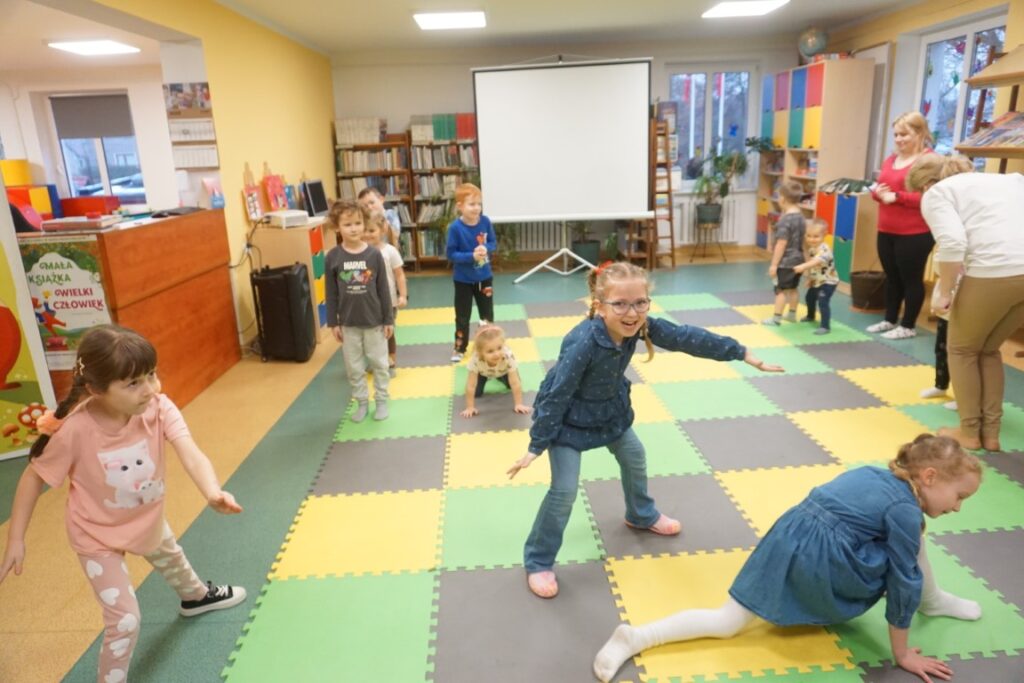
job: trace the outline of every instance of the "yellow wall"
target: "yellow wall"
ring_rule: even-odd
[[[1009,50],[1024,42],[1024,0],[932,0],[923,2],[832,34],[829,47],[841,52],[861,49],[887,42],[895,43],[899,34],[924,30],[931,26],[990,9],[1008,6],[1006,46]],[[997,91],[996,116],[1008,110],[1009,89],[1003,88]],[[1024,160],[1009,160],[1009,171],[1024,171]],[[986,168],[990,171],[997,170],[998,162],[990,162]]]
[[[241,196],[243,165],[248,162],[257,180],[261,177],[263,162],[291,183],[298,183],[302,178],[323,179],[328,192],[333,194],[335,171],[331,129],[334,113],[330,59],[209,0],[100,0],[101,4],[196,37],[202,41],[214,113],[232,259],[237,262],[244,246],[247,223]],[[244,328],[253,320],[247,267],[235,271],[235,289],[240,322]],[[245,333],[247,339],[256,334],[254,326]]]

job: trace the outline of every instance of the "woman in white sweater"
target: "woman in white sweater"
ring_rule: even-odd
[[[960,427],[939,432],[957,439],[965,448],[1000,451],[999,435],[1004,388],[1004,369],[1000,352],[1001,343],[1024,324],[1024,175],[975,173],[969,160],[960,156],[925,155],[915,163],[908,176],[908,186],[923,193],[920,209],[937,243],[936,262],[939,269],[939,295],[937,311],[950,310],[948,347],[950,372],[960,418]],[[951,290],[961,270],[965,273],[954,299]]]

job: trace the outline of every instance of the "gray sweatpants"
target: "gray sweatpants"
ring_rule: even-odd
[[[342,326],[343,339],[342,350],[346,370],[352,390],[352,396],[358,402],[363,403],[368,402],[369,396],[366,374],[368,369],[373,371],[375,394],[375,400],[386,402],[388,398],[389,370],[387,341],[382,327],[365,328]]]

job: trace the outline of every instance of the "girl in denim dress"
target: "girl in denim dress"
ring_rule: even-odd
[[[729,590],[730,597],[720,609],[688,609],[642,627],[620,625],[596,657],[593,670],[601,681],[609,681],[626,660],[640,651],[666,643],[706,637],[730,639],[758,617],[777,625],[824,625],[844,622],[863,614],[884,596],[894,663],[928,682],[931,675],[948,681],[953,672],[944,662],[920,655],[920,649],[908,647],[910,623],[915,612],[975,621],[981,617],[980,605],[939,590],[933,576],[923,543],[924,515],[935,517],[960,510],[961,502],[977,491],[981,476],[980,462],[950,438],[925,434],[904,445],[887,469],[863,467],[843,473],[827,484],[814,488],[805,500],[781,516],[753,551]]]
[[[547,450],[550,457],[552,481],[525,545],[524,560],[530,591],[542,598],[553,598],[559,590],[552,570],[578,489],[581,451],[607,446],[619,462],[626,505],[625,524],[662,535],[678,535],[681,523],[658,512],[647,490],[645,449],[631,428],[635,416],[630,401],[630,381],[624,376],[640,338],[645,342],[651,360],[655,346],[722,361],[742,360],[766,372],[782,372],[782,368],[765,364],[734,339],[714,334],[697,327],[676,324],[656,318],[648,319],[650,284],[645,270],[627,262],[609,263],[589,274],[592,301],[589,315],[564,338],[556,365],[546,375],[535,401],[528,453],[508,471],[510,478]]]

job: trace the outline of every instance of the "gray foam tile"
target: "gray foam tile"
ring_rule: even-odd
[[[983,458],[985,463],[1001,472],[1024,487],[1024,453],[1018,452],[1001,452],[999,453],[987,453]]]
[[[719,471],[830,464],[836,462],[830,455],[783,415],[772,415],[726,419],[685,421],[680,424],[704,458],[713,469]]]
[[[437,489],[442,488],[446,445],[446,437],[415,437],[409,438],[333,443],[311,491],[313,495],[329,495],[424,489]]]
[[[397,333],[398,345],[396,355],[397,369],[399,373],[402,367],[418,367],[451,365],[450,359],[453,348],[452,343],[402,345],[400,327]]]
[[[625,375],[633,384],[644,384],[644,381],[631,364],[627,369]],[[641,361],[647,358],[646,348],[641,346],[634,358],[640,358]],[[552,360],[550,361],[543,361],[543,365],[546,373],[552,369],[557,362]],[[657,348],[656,352],[660,351]]]
[[[746,378],[754,387],[783,410],[788,412],[818,410],[847,409],[882,406],[884,403],[842,376],[831,373],[816,373],[799,375],[778,375]]]
[[[775,295],[771,288],[767,286],[762,290],[743,291],[733,292],[715,292],[715,296],[732,306],[769,304],[774,303],[775,299]]]
[[[475,401],[475,407],[479,410],[479,414],[471,418],[465,418],[458,414],[465,406],[465,395],[457,395],[454,399],[450,432],[454,434],[517,430],[529,429],[532,422],[532,415],[516,414],[513,409],[514,405],[511,392],[507,390],[496,394],[486,393]],[[524,404],[532,407],[536,396],[536,392],[524,392],[523,399]],[[498,381],[489,380],[489,383]]]
[[[667,314],[680,323],[702,327],[751,324],[752,320],[731,308],[674,311]]]
[[[582,564],[555,565],[561,592],[552,600],[543,600],[529,593],[523,568],[446,572],[441,573],[437,617],[433,680],[442,683],[589,681],[593,680],[591,669],[593,657],[621,621],[602,563],[591,562]],[[614,680],[639,680],[639,674],[633,662],[629,660]]]
[[[502,321],[500,320],[495,323],[501,327],[505,334],[506,339],[530,337],[531,334],[526,320],[516,320]],[[476,324],[471,327],[470,335],[475,335],[477,328]]]
[[[627,527],[624,522],[625,507],[620,480],[588,481],[584,486],[607,556],[614,557],[652,555],[709,550],[753,547],[758,540],[754,532],[712,475],[701,474],[682,476],[655,477],[648,480],[648,490],[661,513],[679,520],[684,528],[678,536],[667,537]]]
[[[961,564],[968,567],[974,575],[983,580],[993,590],[997,591],[1024,616],[1024,583],[1021,579],[1021,569],[1024,565],[1024,530],[1016,529],[1009,531],[1001,531],[947,534],[931,537],[938,543],[944,546],[960,559]]]
[[[528,318],[552,317],[571,316],[578,315],[582,318],[588,314],[588,304],[578,300],[571,300],[569,301],[547,302],[528,303],[524,305]]]
[[[962,681],[966,683],[1021,683],[1024,679],[1024,656],[1009,656],[1000,652],[995,657],[977,657],[967,660],[954,656],[945,660],[953,671],[954,681]],[[920,678],[886,661],[881,667],[874,667],[861,665],[864,683],[919,683]]]
[[[800,347],[806,352],[835,370],[843,370],[863,368],[918,365],[922,362],[885,344],[871,341],[843,342],[831,344],[816,344]]]

